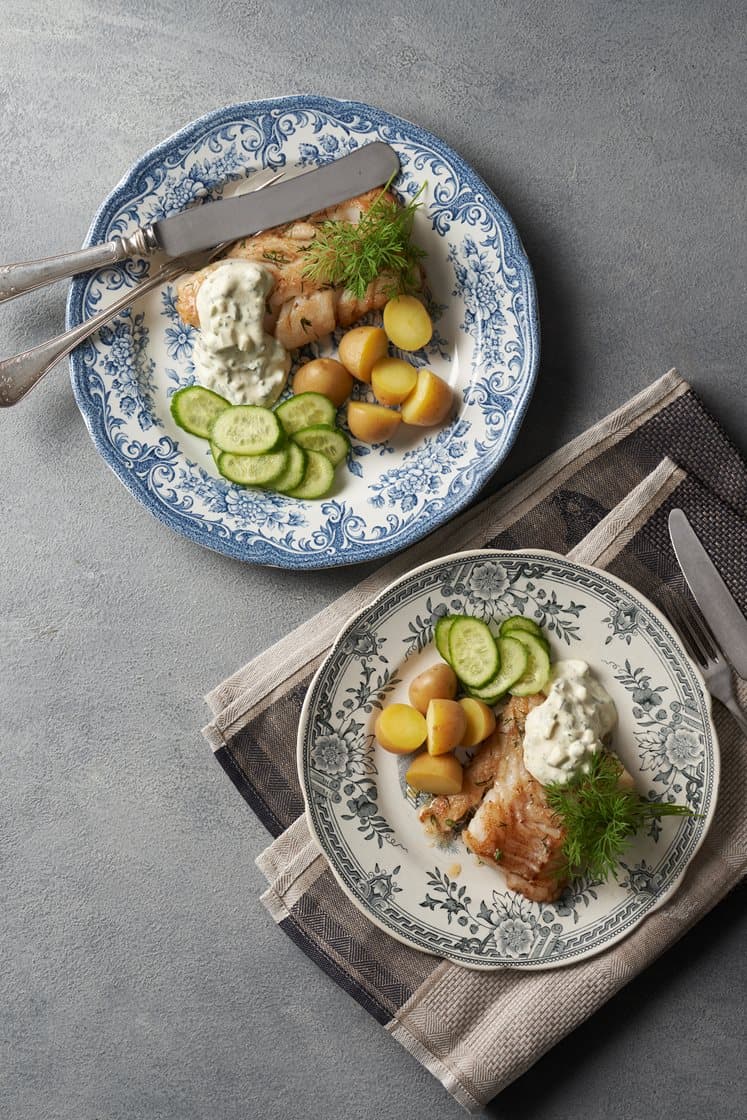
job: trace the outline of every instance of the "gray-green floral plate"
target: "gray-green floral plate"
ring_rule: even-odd
[[[310,828],[345,893],[376,924],[397,939],[475,969],[558,967],[598,953],[622,938],[674,892],[707,831],[715,808],[719,768],[718,746],[705,684],[666,619],[643,596],[610,575],[546,551],[473,551],[450,556],[420,567],[394,583],[346,625],[308,690],[299,726],[298,765]],[[555,904],[537,904],[507,889],[497,868],[478,864],[459,838],[440,848],[427,839],[417,818],[417,802],[403,779],[408,761],[384,751],[374,742],[374,721],[384,702],[406,701],[409,680],[438,659],[433,642],[435,622],[445,613],[467,613],[494,622],[520,612],[536,619],[550,638],[554,656],[586,659],[615,701],[620,719],[613,744],[645,797],[690,805],[699,817],[666,817],[635,837],[618,867],[617,881],[576,883]]]

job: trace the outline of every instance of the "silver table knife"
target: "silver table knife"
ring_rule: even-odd
[[[671,541],[678,561],[690,589],[728,660],[741,677],[747,679],[747,621],[681,508],[670,512],[668,523]]]
[[[294,177],[289,176],[269,191],[232,197],[192,207],[172,216],[140,228],[133,234],[74,252],[40,260],[0,266],[0,303],[74,274],[110,266],[129,257],[148,257],[155,253],[163,253],[172,258],[181,257],[288,222],[341,202],[387,182],[400,168],[398,156],[390,146],[382,142],[372,142],[341,158]]]

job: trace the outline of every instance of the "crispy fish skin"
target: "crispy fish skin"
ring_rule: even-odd
[[[528,712],[544,700],[543,694],[525,698],[513,697],[506,706],[493,733],[466,767],[462,792],[454,796],[437,798],[420,811],[427,832],[444,835],[453,834],[455,825],[474,813],[462,834],[467,847],[481,859],[502,869],[508,887],[534,901],[549,902],[559,898],[568,882],[558,874],[563,861],[562,850],[565,834],[547,803],[543,787],[525,768],[523,758],[524,725]]]
[[[272,275],[274,283],[267,302],[265,330],[273,334],[286,349],[292,350],[325,337],[338,326],[346,328],[370,312],[385,307],[391,287],[391,278],[383,274],[370,284],[363,298],[359,300],[352,292],[304,277],[307,248],[316,237],[320,223],[327,221],[346,221],[355,225],[381,194],[378,188],[336,206],[319,211],[302,221],[297,221],[239,240],[227,250],[225,257],[255,261]],[[197,292],[205,277],[223,262],[219,260],[180,280],[177,290],[176,309],[183,321],[193,326],[200,326],[196,305]],[[395,202],[394,196],[388,193],[385,198]]]

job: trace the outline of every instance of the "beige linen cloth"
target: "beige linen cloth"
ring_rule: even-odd
[[[622,941],[594,958],[557,970],[475,972],[417,951],[386,936],[344,896],[307,828],[295,765],[296,732],[302,700],[312,676],[345,621],[399,575],[417,565],[449,552],[482,547],[542,547],[565,553],[573,559],[601,567],[632,584],[666,610],[667,595],[685,589],[668,542],[666,523],[669,509],[680,505],[706,543],[743,610],[747,608],[747,466],[688,385],[672,370],[652,386],[512,484],[390,562],[215,689],[207,697],[214,719],[203,731],[221,764],[276,839],[256,860],[269,882],[261,901],[287,934],[421,1062],[468,1111],[477,1111],[670,946],[735,886],[747,870],[747,744],[724,709],[713,705],[722,756],[721,786],[713,825],[677,893]],[[747,686],[738,682],[740,701],[747,705]]]

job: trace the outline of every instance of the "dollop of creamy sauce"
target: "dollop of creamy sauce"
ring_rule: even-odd
[[[558,661],[553,667],[553,680],[545,701],[530,711],[527,717],[523,750],[525,767],[541,784],[547,785],[553,782],[566,783],[578,772],[588,772],[590,758],[603,748],[603,740],[612,730],[617,720],[616,706],[610,696],[593,675],[587,663],[579,660]]]
[[[206,276],[197,293],[196,306],[201,329],[193,352],[198,382],[236,404],[270,405],[278,398],[285,384],[290,367],[290,355],[278,341],[264,330],[265,302],[273,283],[270,273],[253,262],[235,259],[226,261]]]

